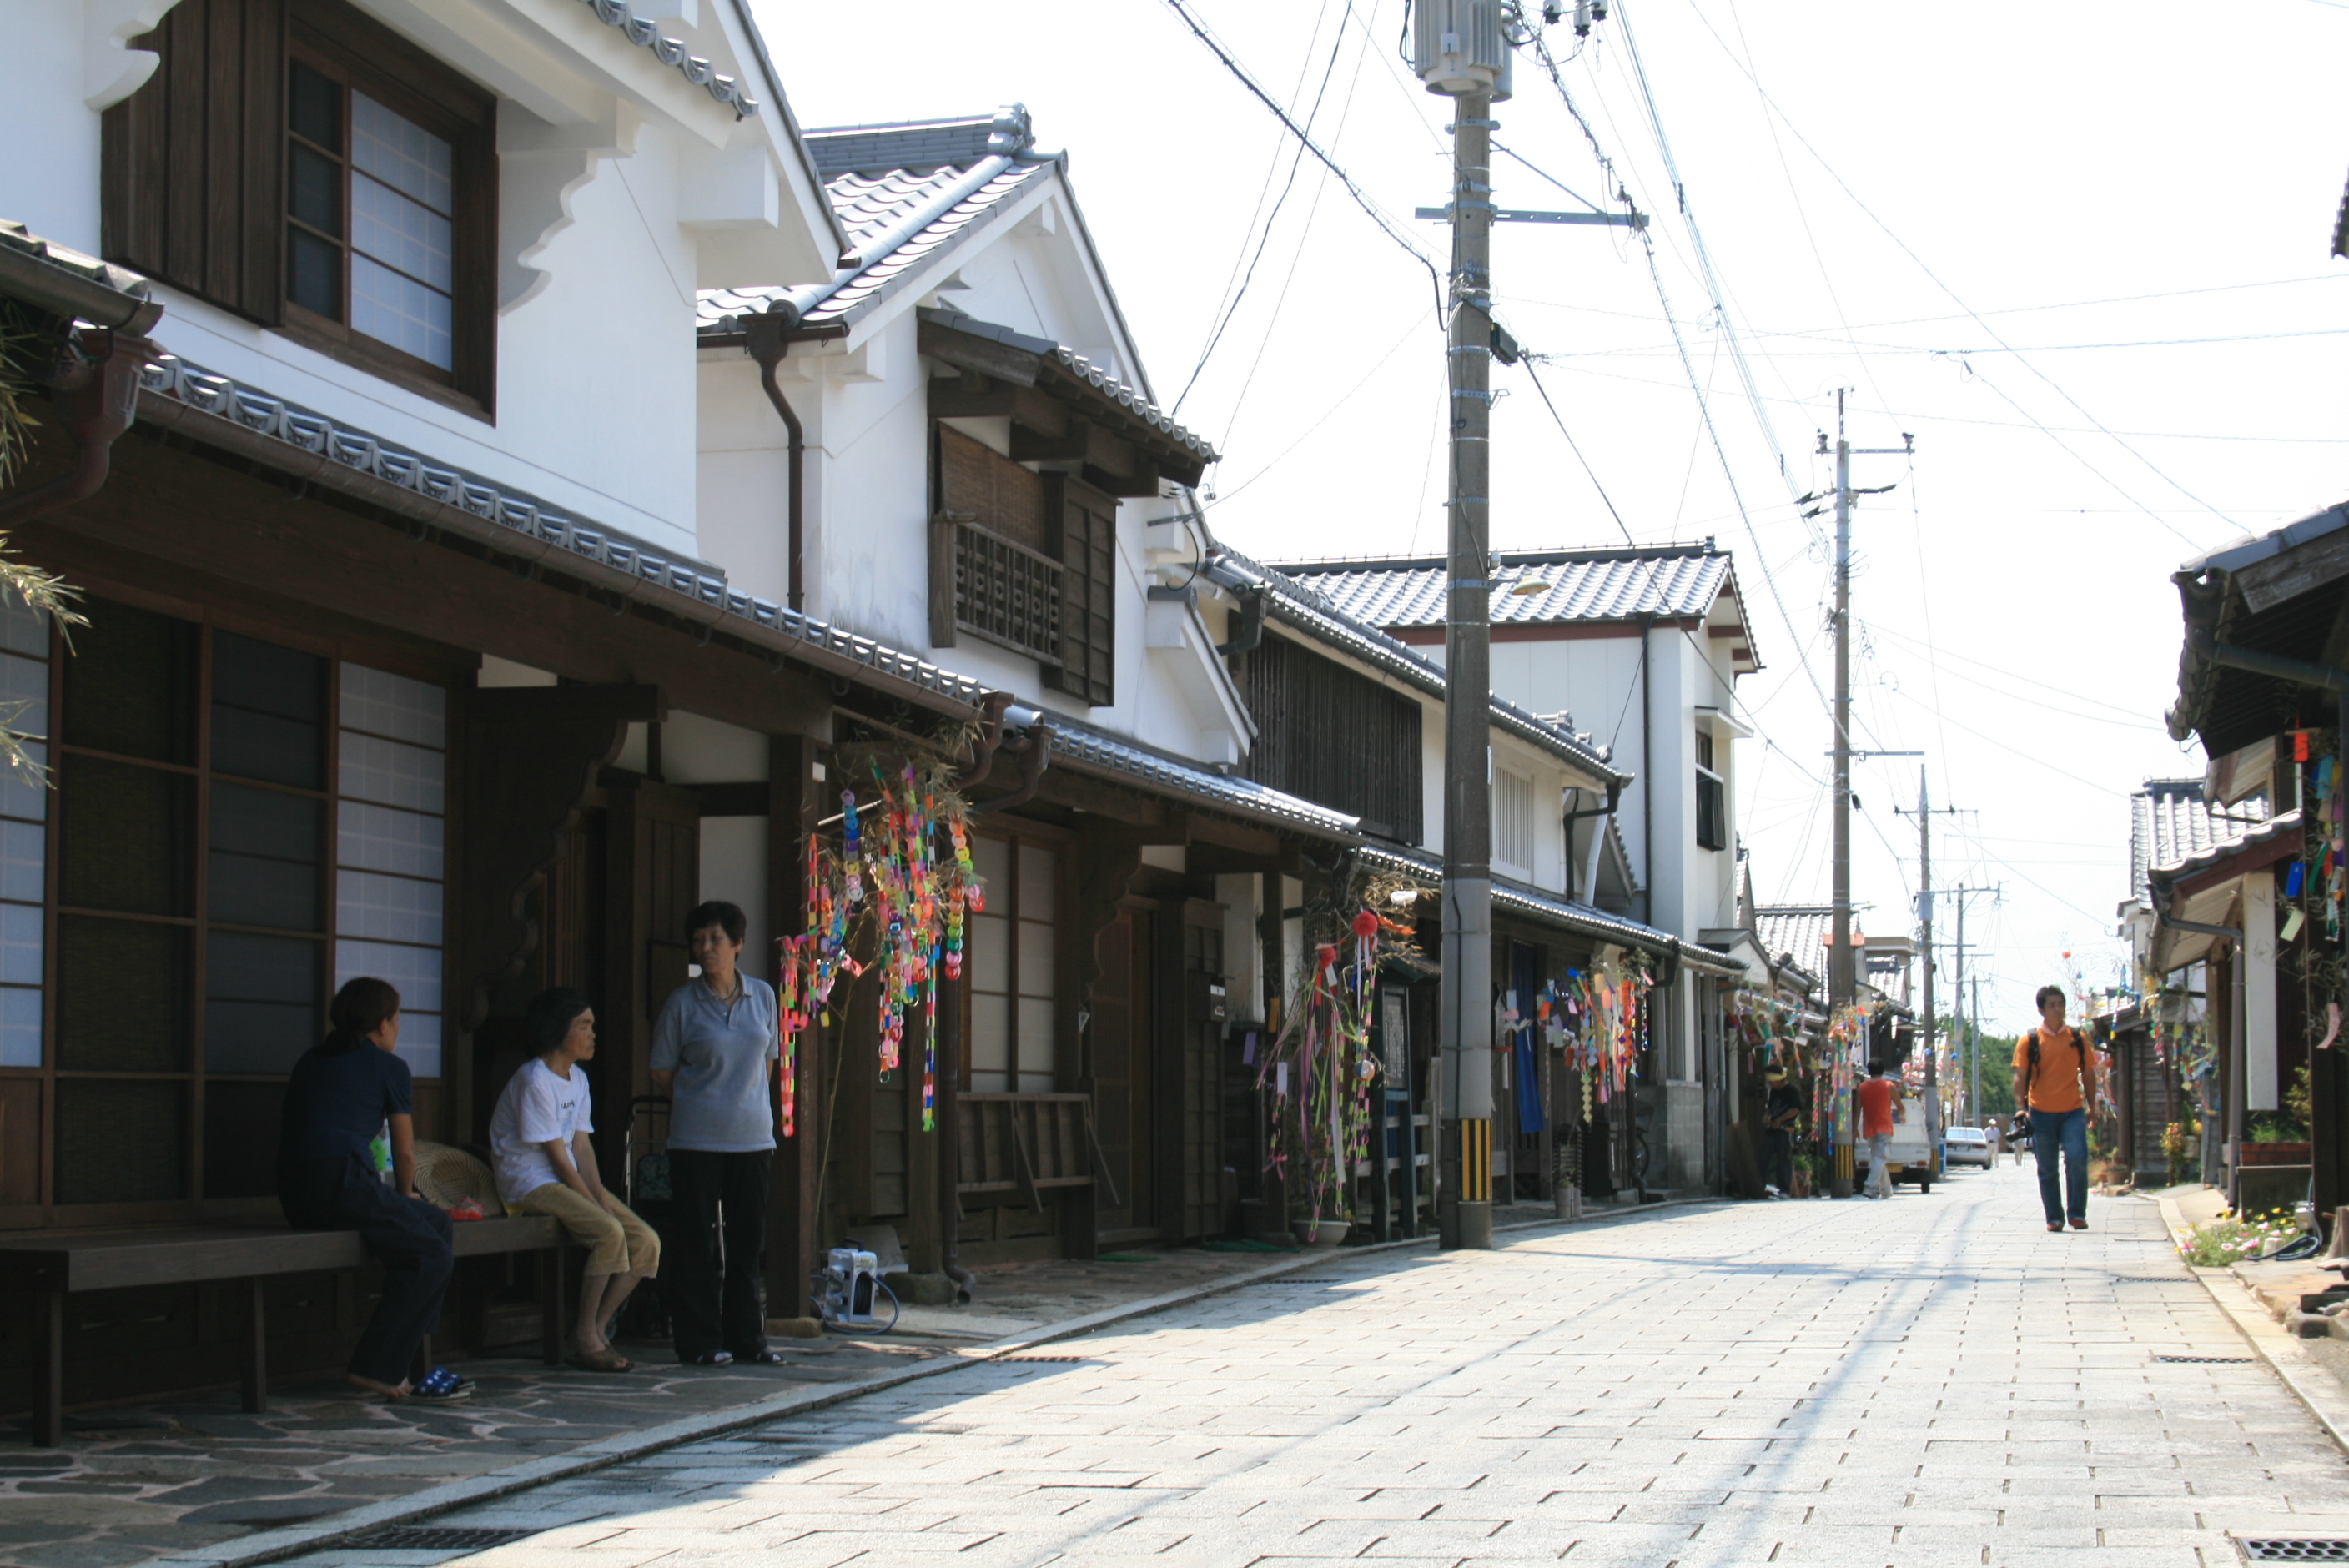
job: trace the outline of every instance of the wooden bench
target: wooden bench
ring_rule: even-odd
[[[1120,1202],[1093,1126],[1092,1096],[1080,1093],[961,1093],[957,1097],[959,1139],[958,1193],[1019,1192],[1038,1213],[1043,1212],[1045,1190],[1100,1185],[1112,1208]]]
[[[267,1408],[267,1338],[262,1283],[267,1277],[363,1267],[370,1261],[357,1232],[297,1230],[281,1226],[197,1226],[61,1233],[23,1233],[0,1239],[0,1283],[42,1296],[32,1424],[34,1447],[58,1447],[63,1441],[65,1327],[67,1296],[88,1292],[177,1284],[245,1280],[248,1320],[240,1344],[242,1408],[252,1413]],[[540,1215],[456,1222],[452,1248],[456,1258],[553,1250],[558,1254],[541,1295],[545,1357],[548,1365],[563,1364],[566,1332],[562,1250],[571,1243],[560,1222]]]

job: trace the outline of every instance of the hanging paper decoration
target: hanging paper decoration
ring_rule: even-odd
[[[795,1083],[800,1034],[833,1023],[830,998],[841,977],[874,973],[879,1067],[885,1074],[902,1067],[907,1014],[918,1010],[923,1024],[921,1128],[936,1130],[936,985],[940,975],[960,977],[967,912],[983,909],[979,881],[973,868],[962,802],[906,762],[893,780],[874,766],[874,795],[861,804],[854,789],[843,789],[838,850],[828,851],[820,832],[808,835],[804,872],[806,933],[778,940],[779,1118],[784,1138],[795,1133]],[[871,962],[858,959],[851,946],[869,933]],[[948,863],[940,834],[953,849]]]
[[[1382,921],[1366,908],[1350,922],[1347,940],[1319,944],[1257,1067],[1257,1085],[1273,1092],[1275,1103],[1267,1169],[1286,1177],[1309,1203],[1309,1217],[1344,1219],[1351,1171],[1369,1154],[1370,1092],[1382,1068],[1370,1040],[1377,981],[1376,958]]]

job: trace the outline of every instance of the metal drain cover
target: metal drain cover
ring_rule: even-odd
[[[1287,1275],[1245,1282],[1248,1285],[1264,1286],[1304,1284],[1333,1284],[1350,1282],[1336,1277]]]
[[[1093,1358],[1080,1356],[1029,1355],[1016,1355],[999,1357],[999,1362],[1013,1363],[1085,1364]]]
[[[2157,1363],[2178,1365],[2250,1365],[2255,1358],[2249,1357],[2201,1356],[2168,1355],[2153,1357]]]
[[[2118,1284],[2187,1284],[2196,1283],[2189,1277],[2166,1276],[2115,1276],[2108,1283]]]
[[[2254,1538],[2238,1538],[2237,1544],[2244,1559],[2250,1562],[2304,1563],[2349,1563],[2349,1538],[2296,1538],[2258,1537]]]
[[[416,1526],[389,1526],[351,1538],[337,1549],[369,1549],[380,1551],[482,1551],[533,1536],[541,1532],[524,1529],[419,1525]]]

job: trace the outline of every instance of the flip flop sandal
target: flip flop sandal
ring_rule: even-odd
[[[781,1352],[769,1348],[763,1348],[758,1351],[736,1357],[736,1361],[750,1365],[778,1366],[786,1364],[788,1358]]]
[[[575,1369],[597,1373],[621,1373],[632,1370],[632,1364],[607,1347],[592,1353],[575,1354],[567,1358],[567,1365]]]
[[[730,1353],[720,1350],[705,1352],[694,1357],[681,1358],[681,1364],[693,1367],[719,1367],[730,1366],[734,1359]]]
[[[409,1398],[425,1403],[448,1403],[471,1398],[474,1389],[471,1383],[443,1367],[436,1367],[411,1388]]]

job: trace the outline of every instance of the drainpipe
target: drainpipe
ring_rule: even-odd
[[[971,766],[949,779],[949,787],[957,791],[968,789],[986,779],[990,771],[995,755],[1001,742],[1004,716],[1015,699],[1014,694],[1003,690],[987,693],[979,704],[981,714],[972,746],[973,758]]]
[[[1254,650],[1261,644],[1270,591],[1260,588],[1238,595],[1241,608],[1241,625],[1231,640],[1218,645],[1216,651],[1219,655],[1227,656]]]
[[[1573,831],[1579,820],[1611,818],[1617,810],[1621,788],[1621,780],[1610,780],[1607,788],[1604,806],[1594,810],[1570,809],[1564,813],[1563,826],[1566,844],[1567,874],[1566,882],[1568,899],[1576,898],[1578,880],[1574,854]],[[1595,837],[1593,850],[1594,857],[1599,841]],[[1581,902],[1590,903],[1587,891]]]
[[[804,432],[802,423],[778,386],[777,368],[791,346],[788,335],[800,325],[800,311],[789,300],[778,298],[765,312],[742,318],[746,350],[760,366],[761,387],[788,430],[787,527],[788,607],[794,612],[804,612]]]
[[[48,381],[53,407],[78,447],[75,465],[67,473],[0,500],[0,531],[10,530],[29,520],[89,497],[103,484],[109,471],[111,445],[135,423],[140,370],[156,351],[145,338],[104,329],[75,333],[61,349],[58,364]]]
[[[1053,730],[1049,723],[1033,717],[1026,726],[1026,738],[1018,743],[1003,742],[1001,749],[1018,758],[1021,782],[1009,793],[969,807],[970,814],[978,815],[1007,810],[1026,803],[1037,793],[1049,763]]]

